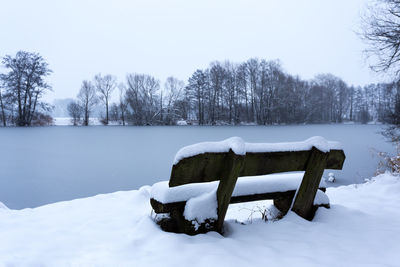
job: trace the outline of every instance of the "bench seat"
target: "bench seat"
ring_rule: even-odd
[[[305,172],[298,172],[296,173],[289,173],[265,175],[243,177],[239,177],[234,190],[232,194],[230,204],[252,201],[285,198],[293,198],[294,195],[301,182]],[[172,208],[179,206],[184,206],[189,199],[197,197],[203,194],[208,193],[216,189],[219,185],[219,181],[203,183],[193,183],[169,188],[168,181],[162,181],[153,185],[151,191],[151,197],[153,209],[157,213],[166,213],[170,212]],[[319,187],[325,192],[326,184],[322,179]]]

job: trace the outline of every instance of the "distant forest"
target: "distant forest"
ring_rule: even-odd
[[[223,62],[213,62],[207,69],[195,71],[186,83],[171,76],[161,85],[158,79],[150,75],[134,73],[128,74],[124,82],[118,82],[114,76],[97,74],[92,80],[83,81],[78,95],[68,106],[68,112],[74,125],[88,125],[97,107],[101,105],[103,111],[100,119],[103,124],[140,125],[170,125],[183,124],[206,125],[234,125],[247,124],[266,125],[277,124],[367,122],[371,121],[397,124],[400,111],[400,82],[373,84],[362,87],[349,86],[342,79],[331,74],[321,74],[310,80],[305,80],[287,73],[283,69],[279,61],[271,61],[253,58],[241,63]],[[3,57],[2,64],[11,71],[0,75],[0,118],[3,126],[10,125],[26,126],[52,124],[51,106],[39,100],[45,92],[52,89],[43,79],[52,73],[45,60],[38,54],[19,51],[15,58],[10,56]],[[119,94],[119,101],[115,103],[110,102],[111,94]]]
[[[118,84],[111,75],[102,76],[98,74],[93,81],[84,81],[74,109],[70,107],[70,115],[75,118],[75,124],[85,123],[85,114],[90,114],[90,103],[88,95],[96,96],[96,91],[100,93],[100,97],[106,108],[108,106],[104,92],[106,88],[119,88],[119,103],[112,103],[109,108],[109,117],[103,116],[103,124],[113,121],[125,125],[173,125],[183,121],[190,124],[207,125],[230,125],[251,124],[264,125],[279,124],[356,122],[365,123],[371,121],[387,123],[394,123],[395,115],[400,113],[400,83],[371,84],[363,87],[348,86],[342,79],[331,74],[322,74],[309,81],[287,73],[283,70],[279,61],[269,61],[252,58],[245,62],[237,64],[229,62],[213,62],[207,69],[195,71],[186,83],[170,76],[161,88],[160,81],[150,75],[133,73],[126,76],[126,82]],[[79,111],[79,107],[89,106],[89,110]]]

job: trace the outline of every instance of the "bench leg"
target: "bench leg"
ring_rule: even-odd
[[[291,205],[293,202],[293,198],[295,194],[295,192],[283,197],[277,198],[273,200],[273,203],[276,208],[283,214],[281,215],[286,215],[287,213],[290,209]]]
[[[329,152],[325,153],[313,147],[311,151],[310,157],[308,160],[305,173],[298,191],[293,204],[292,209],[295,213],[307,220],[312,220],[315,213],[315,209],[313,204],[315,196],[319,186],[326,164],[328,158]]]
[[[216,226],[218,232],[222,234],[224,220],[230,201],[236,182],[244,164],[244,156],[234,154],[231,149],[227,157],[225,166],[220,166],[223,167],[223,171],[217,191],[218,211],[218,218]]]

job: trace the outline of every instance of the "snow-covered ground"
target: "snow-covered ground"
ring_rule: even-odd
[[[73,125],[72,121],[70,117],[54,117],[54,125],[59,126],[71,126]],[[102,125],[99,118],[90,118],[89,121],[89,125],[95,126]]]
[[[273,212],[270,201],[263,201],[230,205],[225,224],[226,232],[225,237],[213,232],[204,235],[190,236],[163,232],[152,220],[149,198],[150,186],[132,191],[124,191],[65,202],[61,202],[32,209],[12,210],[0,206],[0,265],[5,266],[266,266],[400,266],[400,178],[389,174],[383,174],[363,184],[351,185],[328,189],[327,193],[331,202],[331,209],[320,208],[312,222],[306,221],[291,212],[281,220],[265,222],[259,218],[265,206]]]

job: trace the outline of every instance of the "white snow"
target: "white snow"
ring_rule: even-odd
[[[329,173],[328,174],[328,180],[327,178],[328,182],[334,183],[336,180],[336,179],[335,175],[331,172]]]
[[[8,210],[8,208],[4,203],[0,202],[0,209],[7,210]]]
[[[295,172],[293,173],[273,174],[267,175],[239,177],[234,190],[232,196],[240,196],[245,195],[266,193],[277,192],[284,192],[292,190],[296,190],[299,186],[301,182],[305,172]],[[325,182],[321,179],[320,187],[326,187]]]
[[[188,200],[185,206],[184,215],[185,219],[193,221],[194,220],[196,224],[196,228],[207,219],[217,219],[217,207],[218,209],[217,200],[217,196],[216,194],[217,190],[216,188],[210,192],[204,193],[196,197],[194,197]]]
[[[238,196],[256,194],[275,192],[284,192],[292,190],[296,190],[299,186],[305,172],[294,172],[292,173],[288,173],[254,176],[239,177],[235,186],[232,196]],[[219,181],[202,183],[193,183],[180,186],[170,187],[168,185],[168,181],[164,181],[155,184],[152,186],[150,196],[162,203],[169,203],[182,201],[186,201],[190,199],[215,190],[219,186]],[[320,187],[327,187],[323,179],[321,179]]]
[[[240,155],[245,155],[246,151],[245,148],[245,144],[243,140],[239,137],[232,137],[225,140],[218,142],[203,142],[183,147],[177,153],[174,160],[173,165],[177,164],[181,159],[209,152],[210,153],[227,152],[231,149],[235,154]]]
[[[313,204],[316,205],[321,205],[328,204],[330,203],[329,198],[323,191],[319,190],[317,190],[316,196],[315,196]]]
[[[212,191],[218,187],[220,181],[201,183],[195,183],[187,184],[179,186],[171,187],[168,186],[169,181],[164,181],[156,183],[152,187],[150,193],[150,197],[155,199],[163,203],[170,203],[175,202],[186,201],[190,199]]]
[[[331,202],[331,209],[319,208],[312,222],[306,221],[290,211],[282,220],[264,222],[261,218],[262,207],[275,211],[268,201],[243,203],[236,205],[230,205],[225,222],[225,236],[212,232],[203,235],[191,236],[163,232],[151,219],[151,207],[149,203],[149,187],[144,187],[139,190],[120,192],[42,206],[34,209],[12,210],[0,209],[0,266],[196,266],[304,266],[399,266],[400,258],[400,178],[389,174],[383,174],[363,184],[328,188],[327,193]],[[243,217],[242,223],[236,221]],[[251,218],[252,223],[244,218]]]
[[[234,137],[218,142],[204,142],[184,147],[177,152],[173,164],[177,164],[181,159],[209,152],[210,153],[227,152],[231,149],[236,155],[244,155],[248,152],[258,153],[265,152],[274,152],[297,151],[310,150],[313,146],[323,152],[327,152],[333,149],[342,149],[342,145],[338,142],[332,141],[328,141],[324,138],[320,136],[315,136],[301,142],[270,143],[246,143],[239,137]]]
[[[55,117],[53,118],[54,122],[54,125],[57,126],[72,126],[73,124],[70,117]],[[89,118],[89,125],[95,126],[93,125],[97,125],[96,126],[102,125],[101,120],[101,118]]]
[[[264,152],[297,151],[310,150],[313,146],[323,152],[328,152],[334,149],[342,149],[342,145],[338,142],[332,141],[328,141],[324,138],[320,136],[315,136],[301,142],[295,142],[273,143],[246,143],[246,152]]]
[[[187,126],[188,125],[186,121],[184,120],[179,120],[175,123],[179,126]]]

